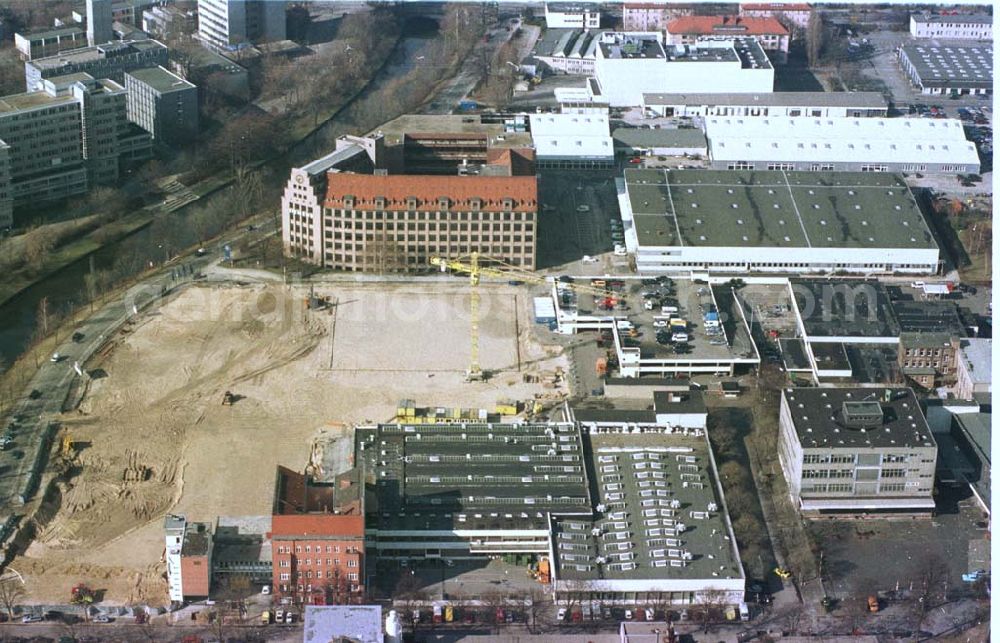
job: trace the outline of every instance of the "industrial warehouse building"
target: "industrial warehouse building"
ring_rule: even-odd
[[[773,92],[769,93],[699,93],[677,94],[652,93],[643,95],[643,109],[653,116],[776,116],[793,117],[802,116],[825,117],[886,117],[888,108],[887,101],[880,92]]]
[[[707,142],[703,132],[697,128],[656,128],[656,129],[638,127],[634,128],[616,128],[612,134],[615,147],[619,152],[627,154],[642,154],[658,156],[677,156],[702,157],[707,156]]]
[[[932,95],[949,94],[993,94],[993,45],[969,46],[946,46],[933,41],[928,43],[908,44],[898,48],[898,58],[901,68],[910,79],[913,85],[924,94]]]
[[[742,602],[745,579],[704,430],[647,425],[636,430],[593,420],[584,434],[577,423],[505,424],[381,425],[356,429],[355,457],[374,489],[367,506],[366,535],[370,551],[385,559],[441,558],[446,560],[473,559],[506,554],[547,555],[552,563],[552,591],[557,602],[597,601],[628,606],[660,600],[680,605],[698,603],[721,592],[725,603]]]
[[[548,113],[530,115],[531,136],[535,149],[535,158],[538,167],[574,168],[587,168],[610,167],[614,164],[614,146],[609,127],[609,119],[606,114]]]
[[[774,84],[774,70],[759,44],[752,38],[701,39],[696,45],[681,45],[664,48],[656,34],[602,33],[596,52],[595,71],[598,95],[594,95],[614,107],[640,106],[643,101],[643,93],[662,93],[711,92],[723,87],[732,92],[772,92]]]
[[[809,171],[954,173],[978,173],[980,169],[979,155],[974,144],[966,139],[962,124],[958,119],[860,118],[846,117],[801,118],[787,117],[736,117],[715,116],[704,119],[712,168],[723,170],[786,170]]]
[[[939,249],[905,181],[899,175],[874,173],[672,170],[625,170],[624,189],[619,200],[626,229],[626,243],[634,247],[639,272],[689,272],[716,271],[726,273],[756,272],[807,273],[828,272],[933,274],[938,270]]]
[[[926,513],[934,510],[933,486],[937,457],[937,445],[913,391],[908,388],[871,389],[857,388],[789,388],[782,391],[778,455],[793,502],[807,516],[830,514]]]

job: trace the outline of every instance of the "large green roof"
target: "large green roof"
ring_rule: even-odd
[[[625,180],[641,246],[732,246],[841,248],[937,248],[936,243],[908,187],[899,175],[880,173],[680,170],[644,170],[626,170]]]

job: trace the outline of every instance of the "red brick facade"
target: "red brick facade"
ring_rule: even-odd
[[[326,514],[328,515],[275,515],[272,519],[272,533],[273,591],[278,598],[290,598],[293,603],[327,605],[361,603],[365,592],[364,521],[363,516]]]

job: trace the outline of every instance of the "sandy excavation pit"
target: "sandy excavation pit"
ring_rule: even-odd
[[[321,431],[344,431],[338,424],[390,420],[399,398],[411,398],[426,406],[492,407],[499,398],[529,399],[536,393],[554,394],[554,389],[523,383],[524,371],[542,375],[567,366],[559,350],[530,342],[530,294],[505,286],[482,286],[481,366],[500,371],[490,382],[470,384],[463,381],[470,353],[467,287],[459,283],[444,285],[323,287],[315,293],[339,304],[330,310],[306,312],[303,302],[309,290],[266,286],[188,288],[154,312],[142,316],[85,367],[107,374],[91,381],[78,413],[67,414],[63,422],[81,448],[77,456],[78,473],[64,483],[39,514],[39,535],[29,549],[11,564],[24,575],[31,602],[66,602],[71,585],[83,581],[105,590],[106,602],[165,604],[162,519],[167,512],[185,514],[190,520],[214,521],[216,516],[266,514],[271,509],[275,465],[303,468],[309,456],[312,440]],[[227,389],[239,397],[232,407],[220,403]]]

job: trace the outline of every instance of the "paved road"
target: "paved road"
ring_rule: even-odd
[[[0,520],[7,520],[35,496],[40,475],[34,471],[44,471],[49,449],[58,418],[75,386],[85,386],[91,374],[79,375],[74,367],[83,365],[120,328],[139,311],[155,304],[164,293],[193,281],[197,274],[219,258],[217,253],[210,252],[200,257],[192,253],[174,259],[140,283],[127,290],[123,296],[114,298],[74,328],[83,337],[75,343],[71,336],[63,337],[56,350],[60,360],[43,362],[2,426],[13,426],[13,443],[0,454]],[[225,236],[217,245],[234,244],[248,232],[240,231]],[[274,226],[273,221],[265,219],[261,229],[267,231]]]
[[[65,636],[73,637],[78,641],[91,641],[133,643],[144,641],[151,642],[177,642],[189,635],[197,635],[204,641],[219,641],[221,632],[223,638],[237,637],[241,641],[265,641],[277,643],[296,643],[302,641],[302,627],[298,625],[260,627],[256,626],[227,626],[221,630],[217,627],[184,624],[172,625],[155,624],[137,625],[131,622],[116,622],[109,624],[83,624],[67,625],[55,622],[24,624],[18,622],[0,625],[0,635],[3,641],[28,639],[40,637],[56,641]]]
[[[498,49],[510,39],[516,28],[507,31],[505,26],[489,28],[487,32],[491,36],[488,42],[479,41],[473,46],[472,50],[466,57],[459,71],[422,111],[428,114],[451,114],[476,86],[483,74],[482,61],[484,57],[492,58]]]

